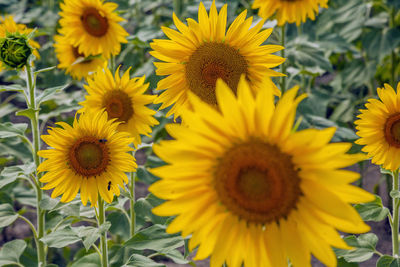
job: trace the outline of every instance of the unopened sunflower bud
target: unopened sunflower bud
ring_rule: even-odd
[[[29,57],[32,53],[32,49],[29,44],[27,36],[16,33],[8,34],[5,38],[0,38],[0,60],[8,67],[12,69],[20,69],[24,67],[27,63]]]

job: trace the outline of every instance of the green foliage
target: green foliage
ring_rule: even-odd
[[[376,245],[378,241],[378,237],[375,234],[369,233],[367,234],[363,234],[358,237],[352,235],[344,238],[344,239],[348,245],[355,248],[351,250],[347,250],[335,249],[336,255],[341,258],[342,258],[347,262],[362,262],[366,261],[372,257],[376,253],[377,253],[376,249]]]
[[[363,204],[357,204],[355,207],[358,212],[361,216],[364,221],[381,221],[387,218],[389,212],[388,208],[387,208],[383,206],[381,198],[377,195],[375,200],[371,202]]]

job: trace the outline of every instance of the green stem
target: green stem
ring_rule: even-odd
[[[30,99],[28,106],[34,111],[34,115],[30,118],[31,120],[32,133],[33,145],[33,157],[36,167],[38,167],[40,163],[40,159],[37,153],[39,151],[40,145],[39,129],[38,108],[36,104],[35,93],[35,89],[36,85],[34,80],[33,73],[29,62],[26,66],[27,82]],[[45,244],[39,240],[44,236],[45,224],[45,212],[40,207],[40,203],[43,197],[41,187],[43,186],[39,180],[41,175],[36,174],[37,180],[36,192],[37,208],[37,230],[38,246],[37,250],[38,260],[38,266],[42,267],[46,265],[46,259]]]
[[[107,236],[107,231],[105,231],[101,236],[101,248],[102,258],[101,256],[102,267],[109,267],[108,259],[108,255]],[[99,194],[98,199],[98,212],[99,210],[98,217],[98,227],[99,227],[105,223],[105,216],[104,201]]]
[[[392,246],[393,250],[392,252],[393,256],[397,256],[399,253],[399,211],[400,199],[398,198],[392,198],[393,204],[393,218],[391,227],[392,233]],[[395,170],[397,171],[392,172],[393,183],[392,184],[392,191],[394,190],[398,191],[399,189],[399,170]]]
[[[395,75],[396,61],[396,55],[394,49],[393,49],[391,53],[391,81],[390,79],[391,86],[395,86],[396,79]],[[393,6],[391,10],[390,9],[390,14],[389,27],[391,28],[395,28],[395,9]]]
[[[111,72],[114,73],[115,71],[115,56],[113,55],[111,55],[109,63],[109,67]]]
[[[131,198],[130,201],[130,236],[132,237],[135,233],[136,216],[134,208],[135,200],[135,176],[134,172],[132,172],[129,186]]]
[[[281,25],[281,46],[285,47],[285,25],[286,25],[285,23],[282,27]],[[282,95],[286,90],[286,76],[282,76],[284,77],[281,77],[281,87]],[[281,72],[286,75],[286,65],[284,61],[281,65]],[[281,52],[281,57],[284,58],[285,58],[285,49],[282,49]]]

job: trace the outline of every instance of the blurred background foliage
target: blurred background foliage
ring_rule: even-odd
[[[298,114],[302,118],[300,128],[338,126],[334,141],[352,141],[356,139],[353,122],[366,100],[376,95],[376,88],[388,83],[395,87],[398,81],[400,72],[400,0],[329,0],[329,9],[323,9],[315,21],[309,20],[298,28],[294,25],[287,25],[285,50],[289,88],[298,84],[303,92],[308,92],[308,98],[301,103]],[[165,234],[165,225],[171,220],[153,215],[150,209],[159,204],[160,200],[146,192],[146,186],[158,180],[147,169],[165,164],[151,152],[151,144],[168,137],[164,127],[166,123],[172,122],[172,118],[165,118],[166,111],[162,110],[155,115],[161,124],[154,128],[152,138],[143,138],[144,143],[136,153],[139,166],[136,177],[138,186],[136,207],[138,233],[129,239],[129,223],[126,209],[128,200],[133,197],[126,192],[107,207],[110,237],[110,261],[113,266],[164,266],[167,261],[183,264],[195,264],[187,257],[189,253],[182,248],[185,241],[178,235]],[[17,87],[21,80],[16,71],[2,71],[0,76],[0,195],[0,244],[3,248],[0,254],[0,265],[6,264],[28,266],[36,266],[36,253],[28,229],[28,234],[7,239],[7,227],[23,214],[27,217],[34,216],[35,195],[28,182],[33,169],[29,148],[23,137],[28,128],[28,119],[14,114],[18,110],[26,108],[22,96],[16,92],[6,91],[4,85]],[[118,0],[118,12],[126,20],[122,25],[130,33],[129,42],[123,45],[121,54],[116,57],[116,64],[122,64],[122,70],[132,67],[131,76],[146,76],[152,94],[160,78],[155,75],[149,44],[153,38],[164,38],[160,26],[174,27],[171,14],[174,10],[182,20],[189,17],[197,19],[198,0]],[[78,200],[65,204],[46,197],[40,205],[48,212],[46,220],[47,234],[43,241],[49,246],[48,261],[54,264],[48,266],[98,266],[98,257],[92,246],[102,230],[92,227],[94,219],[93,209],[82,206]],[[37,70],[57,65],[52,40],[58,29],[59,2],[54,0],[33,1],[23,0],[0,0],[1,15],[12,14],[17,22],[26,24],[31,28],[36,28],[36,39],[41,45],[40,51],[41,59],[34,62]],[[83,81],[74,81],[57,68],[38,74],[37,85],[40,91],[50,87],[43,96],[40,117],[42,134],[57,121],[71,122],[79,102],[84,99]],[[247,8],[249,15],[255,15],[254,23],[261,20],[251,8],[252,0],[228,0],[228,24],[242,11]],[[279,45],[281,31],[277,27],[266,43]],[[276,27],[276,22],[269,19],[263,28]],[[225,2],[218,0],[216,4],[219,9]],[[209,8],[211,1],[204,1],[205,7]]]

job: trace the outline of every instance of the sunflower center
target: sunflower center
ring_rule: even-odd
[[[100,13],[97,9],[93,8],[88,8],[86,9],[85,9],[81,17],[81,19],[83,26],[88,33],[94,36],[99,37],[103,36],[107,33],[109,26],[107,18],[106,18],[100,14]]]
[[[95,176],[100,174],[105,171],[108,165],[109,161],[109,152],[106,143],[101,141],[103,139],[98,139],[92,136],[88,136],[79,139],[74,143],[69,152],[69,162],[70,164],[77,174],[88,177],[89,176]]]
[[[202,44],[190,57],[186,66],[186,78],[188,82],[190,90],[192,91],[204,101],[210,104],[217,104],[215,89],[217,79],[220,78],[236,93],[239,80],[242,74],[247,74],[248,70],[248,66],[245,58],[241,55],[237,49],[222,43],[210,42]]]
[[[125,123],[132,117],[134,112],[131,99],[128,94],[120,90],[111,90],[104,95],[103,102],[103,106],[106,110],[108,114],[109,118],[117,118],[117,121]]]
[[[288,216],[291,211],[296,208],[296,205],[301,194],[299,174],[294,165],[291,156],[280,151],[278,147],[269,144],[257,139],[250,140],[250,141],[236,145],[227,151],[219,161],[215,173],[215,187],[220,200],[231,212],[248,221],[263,224],[273,221],[277,221]]]
[[[390,145],[400,148],[400,112],[389,117],[386,122],[384,128],[384,134],[385,138]]]

